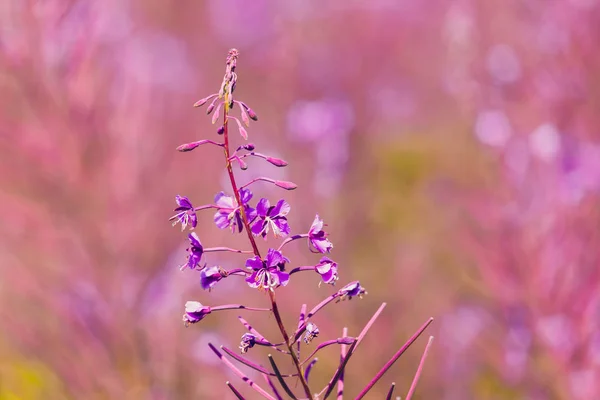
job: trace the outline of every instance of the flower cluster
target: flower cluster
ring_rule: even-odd
[[[245,250],[226,247],[204,247],[195,231],[188,234],[187,258],[180,268],[199,272],[200,287],[208,292],[215,289],[222,280],[232,276],[241,276],[249,288],[258,289],[268,294],[270,308],[249,307],[239,304],[233,304],[210,307],[195,301],[187,301],[183,320],[186,326],[198,323],[210,314],[222,310],[240,309],[271,312],[277,322],[283,341],[278,342],[267,339],[240,317],[242,323],[248,332],[242,335],[239,349],[243,355],[256,345],[266,346],[289,355],[296,370],[293,374],[282,374],[271,357],[272,372],[223,347],[223,351],[236,360],[260,372],[266,377],[273,391],[273,396],[242,374],[244,380],[264,397],[270,399],[281,398],[269,377],[276,376],[281,386],[291,398],[296,398],[284,378],[298,379],[306,397],[313,398],[313,392],[309,386],[309,374],[316,361],[315,354],[325,346],[336,344],[341,346],[342,360],[331,381],[315,398],[327,397],[338,383],[338,399],[343,391],[343,370],[349,358],[385,305],[381,306],[360,335],[353,337],[346,336],[323,342],[304,360],[300,359],[302,341],[307,346],[320,335],[320,330],[312,319],[321,309],[330,304],[355,297],[361,298],[367,292],[357,281],[349,283],[328,296],[309,311],[305,304],[300,314],[297,327],[290,333],[283,324],[275,294],[276,290],[289,284],[294,274],[305,271],[315,271],[320,277],[319,283],[334,285],[339,280],[337,263],[328,257],[334,247],[328,237],[323,220],[317,215],[306,231],[294,234],[287,219],[292,207],[284,198],[272,203],[268,198],[260,198],[255,204],[249,186],[257,182],[267,182],[286,190],[293,190],[298,186],[291,182],[275,180],[266,177],[256,178],[240,186],[233,171],[233,165],[237,164],[242,171],[248,168],[244,158],[256,157],[264,160],[277,167],[284,167],[288,165],[286,161],[257,152],[254,144],[249,143],[238,146],[233,152],[230,148],[229,122],[235,122],[241,137],[247,141],[249,121],[258,119],[256,113],[245,103],[234,99],[233,95],[237,84],[237,75],[235,71],[239,54],[237,50],[231,49],[227,57],[225,74],[219,91],[197,102],[194,106],[199,107],[207,103],[207,114],[213,114],[212,119],[214,125],[222,114],[222,123],[217,130],[217,135],[222,135],[223,141],[206,139],[181,145],[177,149],[182,152],[189,152],[205,144],[221,147],[225,154],[224,163],[231,186],[231,192],[220,191],[214,198],[214,202],[195,207],[188,197],[177,195],[176,200],[177,206],[171,220],[174,225],[180,223],[182,231],[188,228],[193,231],[198,225],[198,211],[211,209],[215,210],[213,221],[218,229],[230,229],[233,234],[247,234],[251,250]],[[283,248],[290,243],[299,240],[306,240],[310,252],[320,254],[321,258],[312,265],[289,268],[292,261],[283,254]],[[236,268],[226,269],[218,265],[201,264],[209,252],[226,252],[252,255]],[[281,241],[278,247],[268,247],[265,256],[260,251],[258,237],[267,240],[270,233]],[[222,360],[224,355],[211,344],[211,348]],[[231,362],[225,363],[237,373],[242,373]],[[241,120],[230,114],[237,107]],[[240,398],[239,392],[228,384],[232,391]],[[418,335],[430,324],[430,319],[422,328]],[[379,379],[379,375],[370,382],[371,386]],[[368,385],[363,391],[362,396],[370,390]]]

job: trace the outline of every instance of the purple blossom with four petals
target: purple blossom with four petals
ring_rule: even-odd
[[[323,230],[324,222],[320,219],[318,214],[317,214],[308,232],[309,246],[312,245],[318,252],[323,253],[329,253],[333,247],[333,245],[327,238],[327,233]]]
[[[337,263],[327,257],[322,257],[319,263],[315,267],[315,271],[320,274],[322,278],[324,283],[334,285],[339,278],[337,271]]]
[[[185,313],[183,316],[183,320],[186,326],[196,323],[203,319],[207,315],[211,313],[211,308],[208,306],[204,306],[200,303],[196,301],[187,301],[185,305]]]
[[[265,237],[271,228],[275,236],[287,236],[291,232],[286,217],[290,210],[290,206],[286,201],[282,199],[274,206],[270,206],[268,199],[263,198],[258,202],[256,210],[257,212],[257,217],[251,229],[254,235]]]
[[[218,282],[222,279],[227,276],[227,272],[219,266],[207,267],[206,266],[201,270],[200,279],[201,283],[201,287],[205,290],[211,290],[217,282]]]
[[[268,290],[273,290],[279,286],[286,286],[289,281],[289,274],[284,271],[285,263],[290,261],[275,249],[269,248],[265,262],[257,256],[247,260],[245,265],[253,270],[250,276],[246,278],[246,281],[250,287]]]
[[[235,198],[231,196],[227,196],[224,192],[220,192],[215,197],[215,203],[219,208],[214,217],[215,224],[221,229],[225,229],[229,226],[234,233],[237,227],[238,232],[241,232],[243,228],[240,207],[237,203]],[[248,205],[253,195],[250,190],[244,188],[240,190],[240,197],[248,222],[251,223],[256,217],[256,210]]]
[[[193,270],[197,267],[201,260],[204,250],[202,245],[196,233],[192,232],[187,236],[190,242],[190,246],[186,250],[188,253],[187,262],[180,267],[182,270],[187,267]]]
[[[184,196],[176,195],[176,201],[179,206],[173,210],[178,213],[169,219],[173,221],[173,225],[174,227],[177,223],[181,223],[182,232],[189,225],[191,230],[197,226],[197,217],[196,213],[192,204],[188,198]]]

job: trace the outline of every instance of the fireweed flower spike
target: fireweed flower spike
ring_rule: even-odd
[[[256,220],[252,226],[252,233],[257,236],[267,237],[266,236],[271,228],[275,236],[287,236],[290,232],[290,228],[287,222],[287,215],[290,210],[290,205],[282,199],[274,206],[270,206],[268,199],[262,198],[258,203],[256,208],[257,214]]]
[[[274,249],[269,249],[268,251],[266,260],[262,260],[257,256],[246,261],[246,266],[254,271],[252,273],[246,280],[246,281],[250,287],[268,290],[273,290],[280,286],[287,286],[289,279],[289,274],[284,271],[285,265],[289,260],[278,251]]]
[[[178,207],[174,211],[178,213],[171,218],[174,227],[177,223],[181,223],[181,230],[184,231],[189,224],[191,230],[197,226],[197,218],[196,213],[192,204],[187,197],[177,195],[176,200]]]
[[[264,399],[283,399],[269,378],[275,376],[290,399],[326,399],[338,384],[337,400],[341,400],[344,394],[343,379],[346,365],[357,347],[383,310],[384,302],[356,338],[349,337],[344,329],[343,337],[331,339],[334,333],[320,330],[311,319],[326,306],[332,307],[344,300],[365,295],[366,291],[358,281],[350,282],[339,290],[328,295],[307,312],[310,301],[304,301],[297,324],[292,328],[285,326],[277,299],[275,289],[287,286],[293,273],[312,270],[320,275],[322,282],[333,285],[338,279],[338,264],[327,257],[333,248],[321,218],[316,215],[308,232],[292,234],[287,218],[291,206],[282,199],[272,206],[267,198],[261,198],[254,209],[250,204],[253,195],[247,187],[257,182],[266,182],[286,190],[297,189],[296,183],[259,176],[241,185],[236,179],[233,166],[237,163],[243,171],[249,165],[243,160],[249,157],[257,157],[265,160],[275,167],[285,167],[288,163],[284,160],[256,152],[253,143],[233,144],[230,127],[236,127],[243,139],[247,139],[250,120],[258,121],[257,115],[247,104],[233,98],[238,78],[236,71],[239,52],[232,48],[227,55],[225,72],[219,90],[196,102],[193,107],[207,106],[206,111],[214,124],[218,122],[218,140],[204,139],[184,144],[176,149],[181,152],[188,152],[204,144],[213,144],[209,148],[219,147],[224,155],[223,164],[230,183],[229,195],[219,192],[213,203],[194,208],[189,199],[183,196],[176,196],[177,207],[171,221],[181,224],[182,230],[195,228],[198,222],[196,212],[210,208],[217,209],[213,219],[218,228],[246,234],[252,250],[239,250],[224,246],[204,248],[195,232],[188,234],[187,260],[181,269],[188,268],[200,274],[199,287],[210,292],[222,279],[232,275],[244,277],[248,287],[263,289],[271,308],[256,308],[238,304],[209,307],[195,301],[187,301],[183,320],[186,326],[197,323],[216,311],[240,309],[271,312],[281,335],[276,340],[266,338],[241,317],[237,317],[248,332],[242,335],[239,348],[243,355],[256,345],[269,347],[290,358],[294,370],[287,374],[281,374],[273,358],[269,355],[270,370],[243,357],[228,349],[220,347],[232,360],[227,359],[213,344],[208,345],[222,362]],[[326,387],[320,390],[309,385],[310,372],[317,361],[314,357],[321,348],[336,344],[342,345],[339,363]],[[306,239],[310,252],[323,254],[318,263],[307,266],[297,266],[288,272],[285,267],[292,262],[280,252],[286,244],[299,239]],[[223,252],[251,254],[244,264],[227,270],[219,266],[200,266],[204,253]],[[389,368],[432,322],[431,318],[392,358],[371,381],[367,382],[357,398],[363,398]],[[243,364],[261,373],[269,384],[271,394],[259,386],[235,366],[234,361]],[[270,230],[277,237],[287,237],[263,256],[255,238],[259,236],[266,238]],[[315,347],[310,354],[301,361],[300,356],[315,338],[322,335],[329,336]],[[409,392],[410,397],[414,392],[424,359],[424,356]],[[229,387],[238,398],[245,398],[228,382]],[[240,112],[239,117],[230,115],[236,105]]]

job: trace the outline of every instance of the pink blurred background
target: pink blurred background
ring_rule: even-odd
[[[317,211],[329,226],[342,283],[359,278],[370,294],[363,299],[334,305],[315,318],[324,339],[340,336],[343,325],[355,336],[383,300],[389,304],[347,370],[347,393],[356,394],[409,336],[431,315],[436,319],[430,331],[436,338],[415,399],[600,399],[599,199],[600,179],[600,5],[597,0],[445,1],[370,0],[366,1],[278,1],[4,0],[0,5],[0,361],[0,399],[232,399],[223,382],[228,379],[251,398],[255,395],[218,362],[206,344],[212,342],[235,348],[244,330],[233,312],[216,314],[185,330],[181,322],[184,302],[191,299],[212,305],[235,302],[264,307],[267,299],[238,280],[225,280],[210,294],[201,290],[196,274],[177,270],[185,258],[186,236],[169,224],[176,193],[190,197],[195,204],[208,203],[226,184],[219,151],[203,147],[185,155],[174,151],[177,144],[216,136],[208,117],[190,105],[219,88],[229,47],[239,48],[237,98],[248,103],[260,116],[248,131],[259,151],[286,159],[291,165],[281,170],[258,160],[237,174],[241,182],[259,174],[295,181],[300,188],[288,194],[258,183],[255,196],[284,197],[291,203],[290,225],[295,232],[306,232]],[[313,306],[332,291],[312,275],[298,276],[278,295],[291,326],[303,301]],[[421,339],[399,360],[367,398],[380,399],[393,381],[404,398],[426,341]],[[241,237],[216,229],[211,212],[200,214],[198,232],[205,246],[247,246]],[[312,375],[317,387],[326,383],[338,359],[338,349],[324,351]],[[270,317],[245,312],[244,316],[264,333],[276,335],[276,324]],[[287,254],[297,266],[315,261],[302,245],[291,246]],[[210,255],[210,262],[233,268],[245,261],[241,255]],[[265,352],[254,348],[249,357],[266,364]]]

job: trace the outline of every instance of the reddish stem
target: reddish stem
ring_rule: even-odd
[[[248,219],[245,210],[242,204],[240,192],[236,182],[230,158],[230,151],[228,131],[229,98],[226,94],[223,121],[224,151],[227,171],[235,198],[239,206],[241,218],[249,240],[252,246],[255,255],[262,259],[254,237],[250,228]],[[289,336],[286,330],[279,312],[274,293],[272,290],[268,290],[272,311],[285,343],[289,351],[294,365],[297,371],[304,390],[307,397],[312,398],[311,393],[305,378],[298,358],[293,350],[293,345],[289,341]]]

